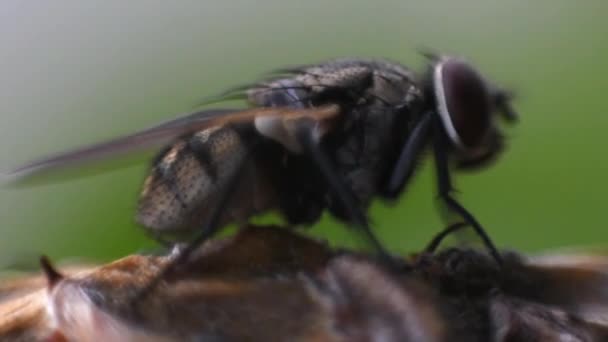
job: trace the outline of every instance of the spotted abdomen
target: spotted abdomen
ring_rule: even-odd
[[[146,179],[140,198],[136,218],[139,223],[158,233],[176,233],[200,229],[217,204],[218,198],[246,157],[247,150],[238,131],[231,127],[223,126],[207,129],[179,139],[158,155],[149,175]],[[222,218],[223,224],[243,218],[264,205],[262,199],[250,195],[251,201],[226,212]],[[236,191],[243,192],[247,186],[258,186],[265,179],[262,177]],[[246,167],[244,179],[251,170],[253,164]]]

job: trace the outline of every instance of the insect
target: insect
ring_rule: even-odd
[[[255,214],[277,209],[291,225],[308,225],[316,222],[325,210],[358,228],[379,252],[385,253],[369,227],[366,209],[374,198],[394,199],[403,192],[425,147],[431,146],[434,153],[440,197],[449,208],[475,229],[498,261],[501,257],[480,224],[452,195],[451,169],[482,166],[502,152],[503,139],[495,119],[496,112],[509,122],[516,119],[509,94],[486,80],[466,60],[448,56],[429,56],[430,68],[420,75],[397,63],[383,60],[341,59],[318,64],[278,70],[266,80],[226,92],[214,100],[246,99],[253,109],[217,109],[198,111],[121,138],[41,159],[15,169],[13,175],[28,175],[162,144],[167,144],[155,159],[143,186],[136,215],[137,221],[160,239],[200,232],[192,242],[190,250],[229,223],[246,221]]]
[[[156,272],[173,259],[169,255],[132,255],[105,265],[56,270],[45,257],[41,260],[45,276],[19,278],[0,282],[0,341],[184,341],[198,340],[231,341],[509,341],[605,341],[608,337],[608,296],[605,290],[608,280],[608,259],[605,255],[581,254],[555,254],[535,257],[503,251],[504,263],[500,268],[488,254],[478,250],[453,248],[433,254],[424,253],[410,260],[410,267],[397,271],[367,254],[345,250],[335,251],[327,245],[280,227],[249,226],[230,237],[212,240],[198,248],[192,258],[149,296],[135,305],[129,301],[132,292],[147,285]]]
[[[513,252],[502,252],[504,262],[500,268],[488,255],[477,250],[452,248],[434,255],[426,254],[419,256],[415,272],[437,291],[445,313],[451,323],[450,340],[487,341],[605,341],[608,337],[604,288],[607,277],[605,256],[599,255],[558,254],[530,257]]]

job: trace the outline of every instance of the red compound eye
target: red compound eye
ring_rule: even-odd
[[[478,147],[482,144],[491,127],[491,115],[492,109],[489,94],[484,81],[477,72],[467,62],[454,58],[443,58],[434,67],[433,82],[438,114],[451,141],[458,147],[462,149],[469,149]]]

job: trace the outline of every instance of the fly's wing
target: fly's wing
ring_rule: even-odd
[[[232,113],[238,113],[238,110],[222,109],[200,111],[187,114],[177,118],[151,127],[135,133],[103,142],[52,155],[41,159],[35,160],[3,173],[4,178],[15,181],[24,181],[34,176],[68,167],[81,165],[113,157],[153,148],[166,144],[181,135],[212,125],[226,115]]]
[[[488,313],[492,336],[492,341],[502,342],[517,341],[542,341],[551,342],[574,341],[606,341],[608,337],[608,324],[592,321],[556,306],[542,304],[535,302],[522,300],[518,298],[500,294],[493,296],[490,300]]]
[[[503,269],[503,290],[490,297],[488,305],[489,320],[494,341],[604,341],[608,340],[608,259],[607,255],[555,254],[538,257],[529,257]]]
[[[608,255],[592,254],[556,254],[554,255],[545,255],[541,257],[531,257],[525,267],[523,273],[528,281],[536,283],[536,287],[531,287],[528,292],[523,295],[533,300],[546,304],[557,306],[588,321],[608,326]]]
[[[252,123],[257,116],[273,116],[287,114],[293,110],[281,108],[255,108],[250,110],[214,109],[194,112],[135,133],[100,143],[53,155],[27,163],[2,174],[3,178],[10,180],[24,180],[30,177],[70,166],[76,166],[117,156],[161,146],[177,139],[178,137],[200,131],[210,127],[218,126],[228,123],[248,122]]]

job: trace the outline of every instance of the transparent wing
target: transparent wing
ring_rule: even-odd
[[[537,284],[538,292],[532,291],[527,295],[532,298],[544,303],[558,306],[587,320],[601,324],[608,325],[608,258],[607,254],[582,253],[557,253],[528,258],[525,273],[527,281]]]
[[[83,147],[68,151],[55,154],[35,160],[3,173],[4,177],[14,181],[20,181],[39,174],[68,166],[77,165],[153,148],[165,144],[179,136],[212,124],[222,117],[238,111],[226,109],[208,110],[191,113],[126,136],[120,137],[104,142]]]
[[[246,110],[224,109],[216,109],[199,111],[187,114],[174,119],[126,136],[60,153],[32,161],[2,174],[3,178],[12,182],[25,181],[32,177],[53,171],[86,164],[155,148],[165,145],[179,137],[211,127],[229,123],[252,123],[255,118],[261,116],[306,115],[306,111],[316,112],[316,109],[304,110],[297,110],[285,108],[255,108]]]

